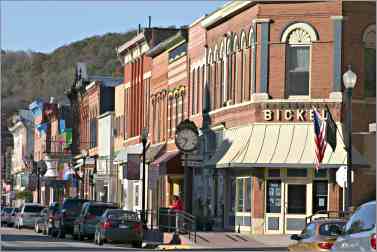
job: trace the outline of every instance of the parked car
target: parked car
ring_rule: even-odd
[[[337,239],[332,248],[332,251],[376,251],[376,201],[371,201],[360,206],[351,217],[346,224],[344,230],[340,234]]]
[[[16,219],[15,226],[19,229],[23,227],[27,227],[34,228],[35,221],[40,215],[41,210],[44,208],[42,205],[34,203],[24,203],[20,209],[20,211],[17,215]]]
[[[323,219],[318,219],[308,223],[300,235],[293,234],[290,239],[298,241],[296,243],[288,246],[288,251],[329,251],[334,243],[339,233],[342,229],[346,223],[346,219],[338,219],[327,218]]]
[[[83,204],[89,200],[84,199],[74,198],[68,198],[64,200],[61,209],[57,210],[53,217],[51,225],[49,226],[50,230],[50,234],[54,237],[58,236],[60,238],[64,238],[66,234],[73,234],[73,225],[74,221],[80,213]]]
[[[142,224],[136,212],[122,210],[120,209],[107,209],[104,213],[100,219],[96,226],[94,241],[96,244],[101,245],[105,242],[113,242],[111,241],[130,243],[135,247],[141,247],[142,243],[143,233],[143,229]]]
[[[51,235],[52,232],[51,232],[53,225],[54,221],[54,217],[56,216],[57,211],[61,210],[60,209],[60,203],[58,202],[55,202],[51,203],[48,209],[47,214],[47,234],[50,235]]]
[[[6,207],[2,209],[1,214],[1,224],[4,225],[8,225],[8,222],[11,216],[11,211],[12,213],[13,208],[9,207]]]
[[[47,234],[47,230],[48,214],[48,208],[45,208],[40,212],[40,216],[35,219],[34,229],[36,233],[40,233],[43,232],[43,234]]]
[[[117,206],[111,203],[95,202],[87,202],[83,204],[81,212],[77,219],[75,220],[74,225],[73,238],[76,239],[83,240],[85,237],[92,238],[94,237],[96,225],[100,220],[104,212],[108,209],[116,209]]]
[[[9,227],[13,227],[15,225],[16,219],[20,210],[19,208],[13,208],[8,221],[8,225]]]

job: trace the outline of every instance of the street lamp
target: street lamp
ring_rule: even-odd
[[[145,206],[145,202],[146,184],[146,171],[145,167],[146,151],[146,146],[148,138],[148,128],[144,127],[142,130],[141,134],[141,138],[143,147],[143,183],[142,206],[142,215],[141,215],[144,225],[146,225],[147,221],[147,216]]]
[[[347,98],[346,99],[346,108],[348,112],[347,121],[347,157],[347,183],[346,204],[346,208],[349,209],[352,205],[352,183],[351,179],[352,167],[352,90],[355,86],[357,78],[356,74],[351,70],[351,66],[349,64],[349,68],[347,72],[343,74],[343,82],[346,89]]]

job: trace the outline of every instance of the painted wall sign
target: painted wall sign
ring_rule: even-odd
[[[290,121],[294,120],[301,121],[312,121],[314,117],[314,110],[312,109],[294,109],[296,110],[290,109],[266,109],[262,111],[264,116],[265,117],[263,117],[265,121]],[[323,109],[318,109],[318,111],[321,115],[322,119],[325,118],[325,110]]]

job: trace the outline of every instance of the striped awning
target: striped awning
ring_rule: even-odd
[[[254,123],[249,125],[225,130],[223,140],[219,143],[215,154],[205,165],[220,168],[237,167],[305,168],[314,167],[315,159],[315,152],[314,131],[312,123],[293,123],[289,124],[277,123]],[[347,164],[347,153],[342,139],[343,131],[342,124],[338,124],[337,147],[334,153],[328,144],[321,168],[338,168],[339,166]],[[369,162],[353,147],[353,165],[367,167]]]

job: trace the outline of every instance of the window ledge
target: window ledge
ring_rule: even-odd
[[[289,95],[288,100],[306,100],[304,101],[309,100],[311,99],[310,96],[304,95],[296,95],[294,96],[290,96]]]

